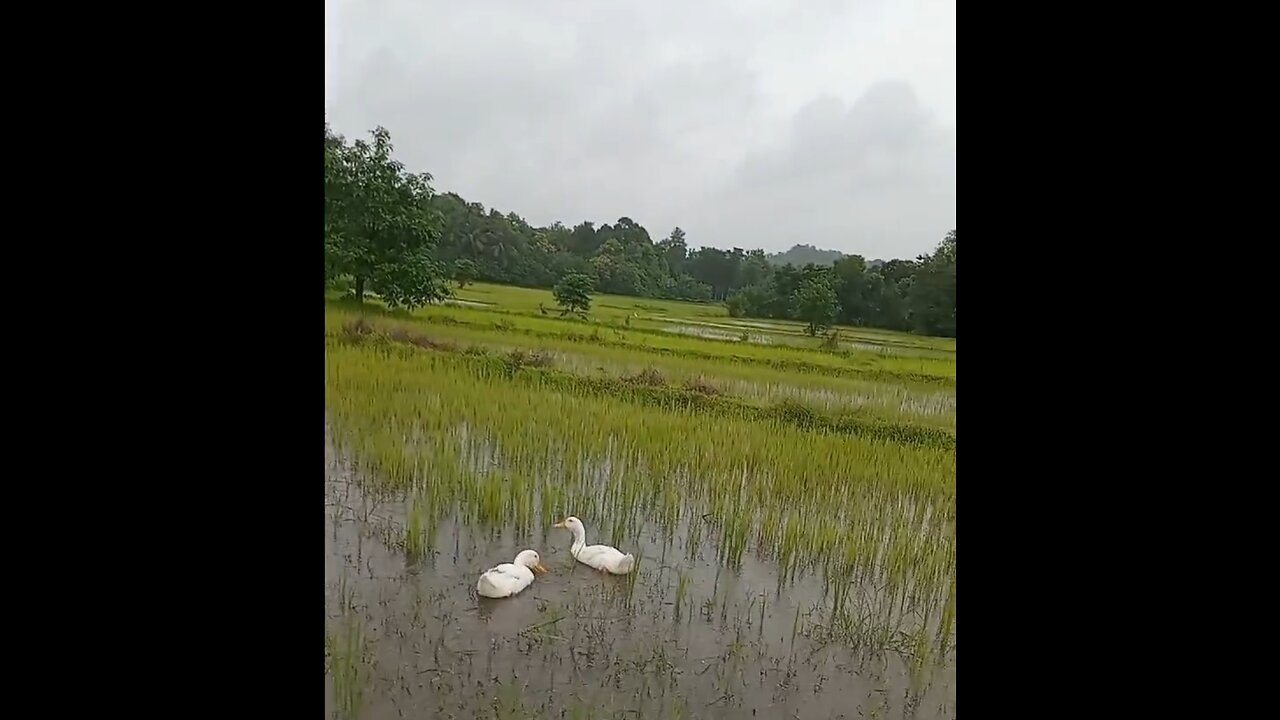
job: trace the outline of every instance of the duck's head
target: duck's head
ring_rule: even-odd
[[[584,527],[580,520],[574,516],[569,516],[560,522],[555,524],[553,527],[569,529],[573,532],[578,533],[584,533]]]
[[[515,564],[526,566],[536,573],[550,573],[549,569],[541,563],[539,554],[531,549],[526,549],[518,554],[515,559]]]

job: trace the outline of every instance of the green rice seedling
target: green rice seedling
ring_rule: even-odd
[[[494,712],[496,720],[513,720],[524,716],[524,706],[521,687],[513,680],[509,682],[503,682],[499,684],[494,701]]]
[[[633,570],[624,577],[626,592],[626,598],[627,606],[631,608],[636,585],[640,575],[640,569],[643,563],[643,553],[636,553],[634,566]]]
[[[434,533],[434,528],[427,518],[427,504],[423,498],[415,496],[410,502],[403,543],[406,553],[410,559],[417,559],[423,556],[429,549]]]
[[[800,629],[800,608],[797,606],[795,611],[790,638],[790,650],[788,656],[788,662],[789,664],[794,661],[795,655],[795,641]]]
[[[689,577],[687,573],[682,570],[678,572],[678,577],[675,601],[674,618],[675,622],[679,623],[682,617],[684,607],[687,600],[689,585]]]
[[[557,320],[521,320],[504,330],[495,329],[487,311],[451,309],[420,318],[430,324],[450,329],[450,333],[466,333],[503,337],[514,343],[520,337],[538,341],[539,346],[559,345],[566,348],[587,343],[597,346],[649,352],[705,360],[725,359],[804,372],[827,372],[837,374],[880,376],[897,381],[902,380],[946,385],[955,378],[954,356],[934,357],[885,356],[881,351],[844,350],[838,353],[812,348],[742,343],[739,339],[714,340],[667,333],[660,330],[640,330],[620,331],[607,338],[594,327],[589,333],[576,330],[573,325]],[[343,311],[330,305],[335,314]]]
[[[330,653],[329,672],[332,684],[338,718],[355,720],[359,716],[363,703],[364,692],[368,678],[366,654],[366,643],[362,625],[355,614],[348,614],[338,624],[329,642]]]
[[[695,561],[697,553],[701,546],[703,521],[702,518],[696,518],[690,522],[689,530],[685,541],[686,555],[687,559]]]
[[[338,602],[337,611],[340,615],[345,615],[350,612],[355,610],[355,595],[354,588],[346,573],[343,573],[338,580],[336,596]]]
[[[950,650],[954,632],[956,600],[955,580],[953,575],[938,631],[938,642],[939,654],[944,656]]]

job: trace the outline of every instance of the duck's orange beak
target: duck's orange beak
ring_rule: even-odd
[[[566,528],[567,526],[564,521],[561,521],[553,525],[553,527],[558,528]]]
[[[539,572],[543,574],[551,573],[551,570],[539,561],[534,567],[533,569],[535,572]]]

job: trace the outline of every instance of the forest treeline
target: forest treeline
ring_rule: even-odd
[[[724,302],[733,316],[803,320],[816,333],[834,322],[955,337],[956,231],[948,231],[931,254],[870,264],[859,255],[844,255],[829,264],[775,265],[763,250],[691,248],[685,231],[677,227],[655,242],[646,228],[627,216],[613,223],[534,226],[515,213],[504,213],[450,193],[435,192],[429,175],[408,173],[393,157],[390,135],[384,128],[374,130],[369,140],[348,141],[325,124],[325,186],[326,282],[345,278],[359,297],[370,288],[394,304],[418,305],[448,295],[448,282],[482,281],[550,289],[573,273],[587,276],[596,292],[644,297]]]

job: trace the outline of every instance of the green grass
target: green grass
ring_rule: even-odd
[[[788,334],[803,334],[805,326],[802,322],[779,319],[731,318],[723,303],[665,300],[609,295],[595,295],[590,316],[606,319],[626,319],[656,321],[679,319],[700,321],[716,327],[745,328]],[[559,315],[552,292],[548,290],[476,283],[456,291],[456,298],[465,301],[483,303],[491,309],[505,310],[525,314],[540,314],[540,305],[554,316]],[[927,337],[881,329],[838,326],[851,339],[858,339],[886,344],[955,351],[955,339]]]
[[[694,318],[728,317],[727,309],[721,303],[698,303],[600,294],[592,297],[592,315],[621,319],[635,314],[648,315],[669,315],[673,317]],[[477,283],[455,291],[458,299],[489,304],[504,309],[527,313],[538,313],[540,304],[549,312],[559,314],[553,295],[550,290]]]
[[[411,312],[390,313],[391,317],[420,321],[441,327],[433,332],[480,341],[495,330],[512,342],[523,342],[526,346],[565,349],[584,345],[683,357],[699,361],[721,360],[779,369],[799,373],[814,373],[866,379],[882,379],[905,384],[930,384],[942,387],[955,387],[955,358],[934,358],[888,355],[877,351],[857,350],[828,351],[815,347],[771,346],[728,340],[717,340],[620,325],[607,320],[531,317],[497,311],[447,306],[434,306]],[[362,312],[379,312],[377,305]],[[351,308],[340,303],[336,307]]]
[[[326,635],[326,647],[328,658],[328,673],[331,677],[337,718],[352,720],[359,717],[368,677],[366,641],[363,628],[358,618],[353,614],[345,614]]]
[[[804,323],[777,319],[730,318],[723,303],[700,303],[606,295],[593,296],[588,323],[672,335],[694,335],[740,341],[744,333],[755,343],[818,349],[822,339],[806,336]],[[455,298],[443,304],[422,309],[417,314],[427,316],[436,311],[469,311],[489,314],[484,316],[462,313],[457,317],[487,317],[490,323],[498,313],[519,327],[561,332],[565,322],[582,322],[571,316],[562,319],[550,290],[511,287],[479,283],[455,290]],[[879,329],[837,326],[842,350],[938,358],[954,361],[955,339],[927,337]],[[548,322],[528,323],[509,316],[519,316]]]
[[[817,348],[821,340],[805,335],[805,323],[790,320],[730,318],[724,304],[661,300],[605,295],[594,296],[589,318],[596,321],[638,329],[660,330],[667,333],[690,334],[705,331],[704,337],[721,337],[738,341],[743,332],[762,344],[798,346]],[[457,299],[466,302],[484,303],[484,307],[467,307],[471,309],[512,313],[559,320],[559,313],[551,291],[479,284],[456,291]],[[925,337],[878,329],[837,326],[846,349],[876,349],[881,351],[955,353],[955,339]]]
[[[558,369],[588,378],[623,377],[649,373],[670,386],[695,387],[714,394],[730,396],[758,405],[774,405],[787,402],[799,403],[825,414],[856,414],[889,422],[920,424],[955,430],[955,392],[942,386],[860,380],[856,374],[850,377],[788,372],[773,367],[725,356],[705,359],[629,346],[613,346],[599,342],[545,339],[515,331],[507,332],[492,328],[376,318],[371,322],[384,332],[411,336],[417,341],[470,352],[482,349],[494,353],[529,353]],[[360,316],[335,308],[330,314],[329,335],[341,335],[343,326]]]

